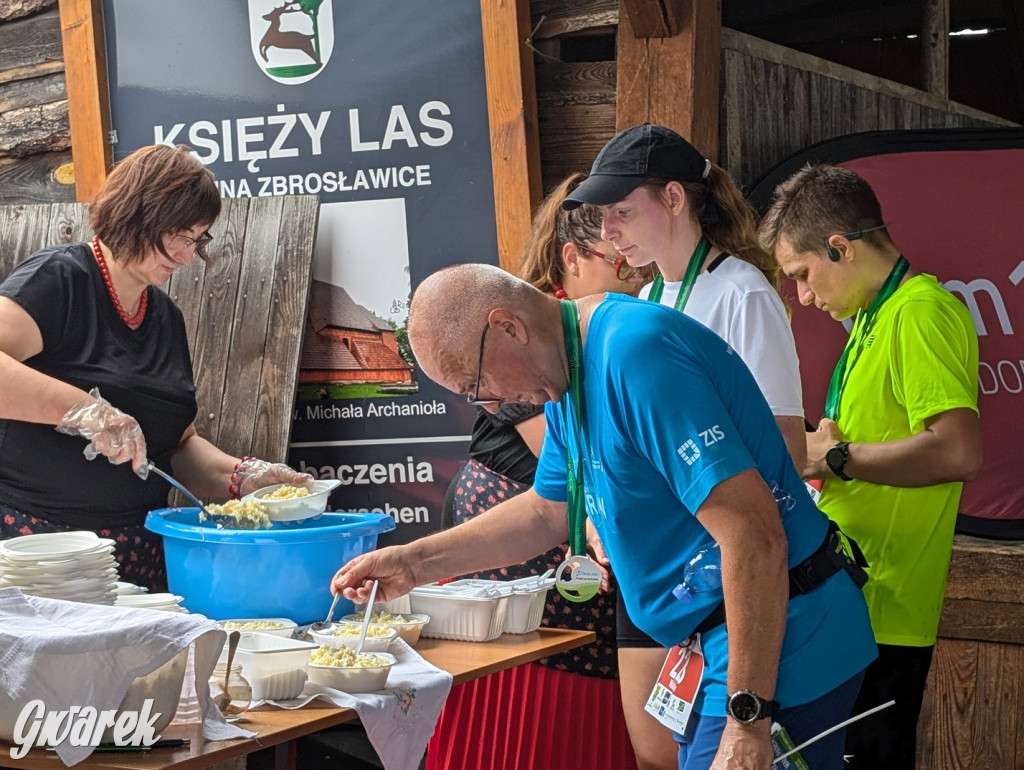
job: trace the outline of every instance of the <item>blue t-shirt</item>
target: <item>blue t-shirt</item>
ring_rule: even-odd
[[[659,643],[668,647],[685,640],[722,597],[721,590],[700,596],[685,605],[671,595],[689,558],[714,541],[694,515],[717,483],[754,467],[775,493],[787,538],[790,568],[818,549],[827,532],[827,519],[813,504],[790,458],[774,418],[755,381],[737,354],[717,335],[674,309],[620,295],[608,295],[591,317],[584,347],[584,482],[587,513],[601,537],[632,620]],[[861,671],[877,655],[863,596],[846,572],[840,572],[819,588],[790,602],[775,698],[785,707],[813,701]],[[547,430],[534,485],[539,495],[554,501],[566,501],[566,450],[578,456],[578,437],[568,436],[563,404],[547,404]],[[700,713],[723,717],[726,696],[727,634],[722,625],[701,637],[707,663],[696,707]]]

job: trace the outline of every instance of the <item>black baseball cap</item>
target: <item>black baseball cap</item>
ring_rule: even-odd
[[[561,204],[563,209],[572,210],[583,204],[608,205],[622,200],[649,178],[661,178],[683,182],[693,182],[705,179],[710,168],[710,162],[686,140],[667,127],[646,123],[620,131],[603,147],[592,166],[589,177],[567,196]]]

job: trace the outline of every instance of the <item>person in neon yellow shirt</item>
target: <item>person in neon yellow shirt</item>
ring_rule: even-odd
[[[914,270],[893,244],[876,195],[865,180],[849,169],[825,165],[805,167],[778,186],[760,232],[762,242],[797,288],[801,304],[813,304],[839,322],[856,316],[850,338],[832,377],[824,416],[816,432],[808,433],[805,479],[824,479],[819,507],[860,544],[870,564],[865,592],[880,657],[869,667],[853,714],[895,698],[896,705],[848,728],[846,750],[854,757],[848,768],[915,769],[917,721],[936,637],[962,484],[976,475],[983,461],[977,404],[978,340],[969,311],[930,275]]]

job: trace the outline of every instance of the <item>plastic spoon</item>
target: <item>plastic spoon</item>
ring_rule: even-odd
[[[374,579],[366,608],[356,652],[357,657],[362,651],[370,622],[374,601],[378,586],[378,581]]]

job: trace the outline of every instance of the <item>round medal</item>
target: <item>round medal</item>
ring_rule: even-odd
[[[599,566],[589,557],[572,555],[567,557],[556,573],[555,586],[560,594],[568,600],[575,602],[582,602],[587,601],[597,594],[600,588],[602,572]]]

